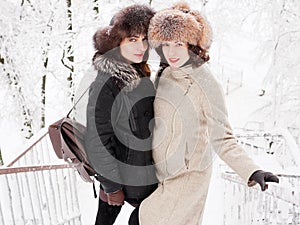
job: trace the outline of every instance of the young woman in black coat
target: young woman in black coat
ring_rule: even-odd
[[[149,196],[157,188],[157,181],[153,164],[151,146],[154,111],[153,106],[155,91],[153,84],[150,79],[150,70],[146,62],[148,58],[148,50],[147,33],[150,19],[154,16],[154,12],[150,7],[143,5],[132,5],[121,10],[114,16],[109,26],[99,29],[94,36],[94,44],[96,51],[93,60],[94,67],[98,72],[96,79],[91,85],[89,92],[89,99],[87,109],[87,130],[85,138],[85,145],[89,161],[98,174],[97,178],[100,182],[100,194],[96,225],[108,225],[113,224],[125,201],[134,206],[138,206],[142,200]]]

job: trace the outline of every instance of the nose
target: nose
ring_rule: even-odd
[[[147,41],[143,40],[139,40],[137,43],[136,41],[138,50],[142,51],[146,51],[148,47],[148,45]]]
[[[173,46],[169,46],[167,50],[167,53],[169,57],[170,57],[174,56],[175,52]]]

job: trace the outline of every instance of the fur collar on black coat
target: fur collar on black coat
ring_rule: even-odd
[[[135,67],[130,64],[123,62],[107,57],[103,55],[96,55],[93,60],[93,62],[95,69],[99,71],[98,75],[102,73],[108,74],[112,76],[113,80],[118,88],[121,90],[122,89],[127,92],[129,92],[136,88],[137,86],[140,82],[140,77],[139,73]]]

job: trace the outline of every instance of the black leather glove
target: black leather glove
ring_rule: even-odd
[[[249,186],[253,186],[257,183],[261,186],[261,190],[264,191],[268,188],[268,184],[265,183],[268,182],[274,182],[279,183],[279,178],[275,175],[270,172],[266,172],[261,170],[257,170],[250,176],[248,184]]]

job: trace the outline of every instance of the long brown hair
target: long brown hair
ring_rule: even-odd
[[[140,70],[141,73],[141,77],[150,77],[151,73],[151,71],[149,65],[148,66],[147,62],[143,61],[144,62],[133,64],[133,65],[136,69]]]
[[[208,61],[209,61],[210,58],[208,52],[200,47],[201,46],[197,46],[189,44],[188,45],[188,52],[191,58],[192,66],[194,67],[198,67],[202,65],[204,63]]]

